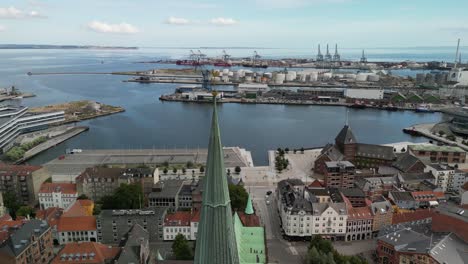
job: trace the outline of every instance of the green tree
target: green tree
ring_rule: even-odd
[[[4,193],[3,192],[3,196],[4,206],[8,209],[10,216],[14,219],[16,219],[16,213],[19,208],[20,208],[20,204],[19,204],[15,194],[12,192],[8,191]]]
[[[176,170],[178,169],[174,167],[173,170],[172,170],[174,174],[176,174],[178,170]]]
[[[188,161],[186,164],[186,167],[189,168],[189,169],[194,167],[194,165],[192,161]]]
[[[235,169],[235,171],[238,175],[241,171],[241,167],[240,166],[236,166]]]
[[[200,173],[204,173],[205,169],[204,166],[201,166],[199,169]]]
[[[33,218],[35,217],[34,209],[32,207],[28,206],[22,206],[16,211],[16,215],[17,217],[20,216],[27,217],[28,215]]]
[[[166,166],[163,170],[163,173],[166,174],[168,173],[168,170]]]
[[[186,174],[186,168],[184,166],[182,169],[182,173],[185,174]]]
[[[303,155],[304,153],[304,148],[302,146],[300,150]]]
[[[231,206],[233,210],[244,210],[247,203],[248,195],[247,191],[245,189],[242,185],[239,185],[229,184],[229,193],[231,202]]]
[[[179,260],[192,260],[194,256],[191,248],[189,244],[184,235],[180,234],[178,234],[173,242],[172,246],[172,250],[176,259]]]
[[[284,149],[285,153],[289,153],[289,148],[287,147]]]
[[[86,200],[90,198],[85,194],[82,194],[78,196],[77,199],[80,200]]]
[[[169,162],[168,161],[164,161],[163,163],[163,167],[169,167]]]
[[[102,209],[137,209],[143,206],[143,197],[144,197],[141,185],[137,184],[128,184],[122,183],[116,190],[112,195],[104,196],[101,201],[102,203]]]

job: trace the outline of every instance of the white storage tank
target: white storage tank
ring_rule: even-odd
[[[271,79],[273,75],[272,73],[268,72],[267,72],[262,75],[265,77]]]
[[[228,83],[229,81],[229,77],[228,76],[224,76],[223,75],[222,80],[224,83]]]
[[[318,73],[316,72],[312,72],[310,75],[310,81],[312,82],[316,82],[318,79]]]
[[[361,82],[367,81],[368,76],[367,74],[359,73],[358,75],[357,73],[356,80],[356,81]]]
[[[229,73],[229,69],[223,69],[222,73],[223,71],[223,75],[227,75]]]
[[[352,80],[356,79],[356,74],[346,74],[343,76],[347,79],[352,79]]]
[[[234,74],[234,72],[230,71],[228,73],[229,78],[230,76],[231,78]]]
[[[370,99],[379,100],[383,99],[384,92],[383,89],[346,89],[345,92],[345,97],[349,98],[364,99]]]
[[[286,81],[290,82],[291,81],[295,80],[295,74],[289,73],[287,73],[286,76]]]
[[[368,81],[373,82],[378,82],[380,80],[380,76],[375,74],[370,75],[368,77]]]
[[[276,84],[280,84],[284,83],[285,78],[285,74],[281,73],[277,73],[275,77],[275,82]]]

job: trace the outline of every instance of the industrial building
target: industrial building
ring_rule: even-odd
[[[50,125],[65,121],[65,115],[64,111],[58,111],[54,112],[37,114],[28,112],[28,108],[23,106],[18,107],[16,106],[4,106],[0,108],[0,152],[4,152],[12,147],[14,140],[19,134],[47,128]]]

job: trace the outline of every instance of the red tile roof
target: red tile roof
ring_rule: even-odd
[[[26,176],[31,175],[31,173],[42,168],[41,166],[20,165],[3,164],[0,164],[0,176],[4,176],[3,175],[7,176],[11,175]]]
[[[244,213],[245,212],[237,212],[238,215],[243,225],[243,226],[252,227],[260,227],[260,220],[258,216],[254,214],[249,215]]]
[[[52,261],[51,264],[61,264],[72,263],[87,264],[104,263],[111,262],[118,255],[122,248],[108,246],[95,242],[73,242],[65,245],[65,246]],[[91,260],[89,255],[95,255]],[[86,254],[87,258],[83,258],[83,254]],[[70,254],[74,257],[69,258]],[[66,258],[62,258],[63,255]],[[79,257],[76,256],[79,254]]]
[[[408,212],[397,213],[393,214],[392,220],[392,224],[397,224],[401,223],[417,221],[417,220],[421,220],[432,217],[434,213],[434,211],[430,209],[423,209],[419,210]]]
[[[39,193],[45,193],[60,192],[66,194],[77,194],[76,184],[70,183],[50,183],[44,182],[41,186]]]
[[[190,226],[190,221],[192,217],[192,213],[189,211],[179,211],[174,213],[168,214],[166,215],[164,223],[165,226]]]
[[[317,188],[323,188],[324,186],[322,182],[318,180],[314,180],[311,184],[308,185],[308,187]]]
[[[445,214],[438,212],[434,212],[432,219],[432,230],[435,232],[450,232],[454,233],[461,239],[466,243],[468,243],[468,224],[464,220],[459,217]]]
[[[461,187],[466,191],[468,191],[468,182],[464,183],[465,184]]]
[[[70,217],[85,216],[89,216],[88,211],[84,206],[88,206],[92,204],[93,202],[89,200],[77,200],[66,209],[65,210],[63,214],[64,217]]]
[[[96,220],[94,216],[87,216],[67,217],[63,217],[63,216],[59,219],[57,229],[59,232],[70,231],[83,231],[96,230]]]
[[[411,192],[411,193],[413,197],[416,201],[436,201],[441,199],[445,199],[445,196],[443,192],[425,191],[417,191],[415,192]]]
[[[57,225],[60,218],[63,212],[64,211],[60,208],[56,207],[50,207],[44,210],[40,210],[36,211],[36,218],[38,219],[47,221],[50,226],[52,227]]]

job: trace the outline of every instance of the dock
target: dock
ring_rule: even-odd
[[[14,163],[19,164],[20,164],[28,160],[46,150],[56,146],[61,143],[82,133],[89,130],[89,127],[85,126],[78,126],[80,127],[75,127],[66,132],[65,133],[49,139],[45,142],[40,144],[33,148],[27,151],[23,157],[19,160]]]
[[[448,139],[438,135],[431,132],[432,127],[437,124],[418,124],[407,128],[404,128],[403,131],[404,133],[409,134],[413,136],[422,136],[440,142],[450,145],[459,147],[466,151],[468,151],[468,146],[461,143],[462,142],[448,140]]]

